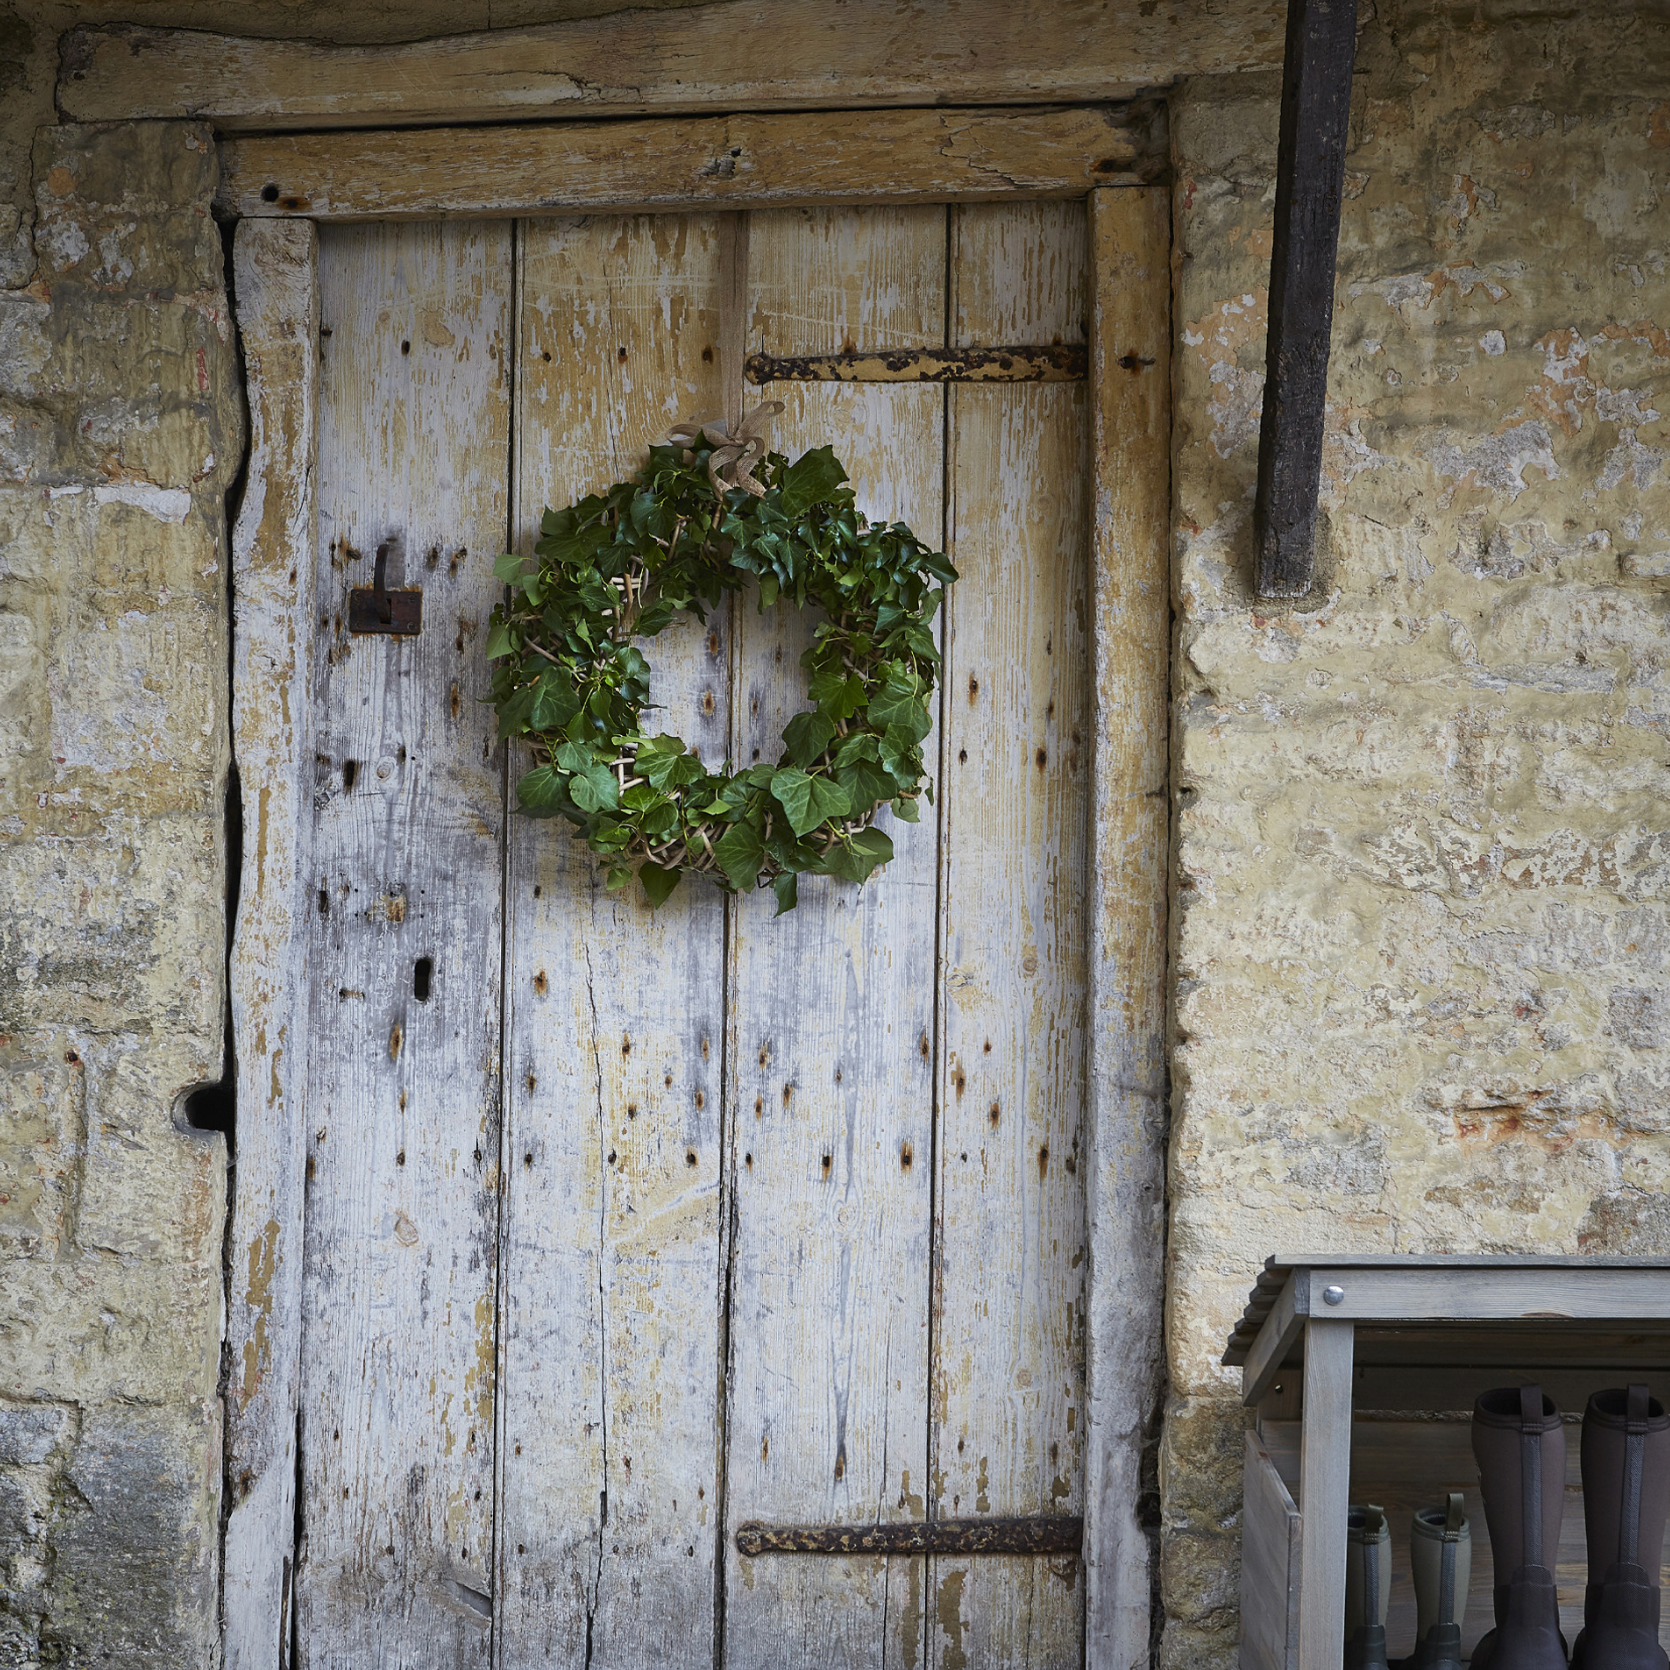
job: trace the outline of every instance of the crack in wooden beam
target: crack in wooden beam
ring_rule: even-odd
[[[899,383],[922,382],[1056,382],[1085,380],[1088,370],[1088,348],[1080,343],[956,349],[914,348],[872,353],[856,352],[802,356],[750,355],[744,364],[748,381],[759,385],[779,381],[822,381]]]
[[[1267,597],[1299,597],[1311,588],[1338,239],[1356,36],[1356,0],[1289,0],[1281,111],[1266,363],[1254,523],[1258,594]]]

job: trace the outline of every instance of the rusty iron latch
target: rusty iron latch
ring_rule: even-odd
[[[374,582],[372,588],[356,587],[349,592],[348,630],[354,634],[415,635],[421,633],[422,589],[388,590],[386,586],[386,565],[391,543],[386,541],[378,546],[375,557]]]
[[[739,1553],[749,1557],[767,1554],[872,1555],[1080,1555],[1083,1541],[1083,1518],[1074,1516],[1019,1516],[826,1526],[780,1526],[749,1522],[739,1528],[734,1539]]]
[[[1088,374],[1088,347],[1058,342],[1046,345],[954,349],[926,347],[870,352],[853,351],[799,356],[752,354],[745,361],[746,380],[756,385],[782,381],[895,382],[1051,382],[1084,380]]]

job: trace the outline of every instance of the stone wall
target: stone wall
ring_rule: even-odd
[[[1292,608],[1255,607],[1248,588],[1277,120],[1274,79],[1188,85],[1175,95],[1177,665],[1174,1117],[1171,1168],[1170,1400],[1164,1449],[1166,1666],[1231,1666],[1236,1645],[1241,1412],[1219,1352],[1265,1252],[1309,1249],[1670,1253],[1670,816],[1667,600],[1670,560],[1670,16],[1616,6],[1379,3],[1360,44],[1338,278],[1325,485],[1325,573],[1317,595]]]
[[[1178,608],[1176,1011],[1170,1398],[1164,1451],[1166,1664],[1212,1667],[1234,1661],[1241,1411],[1217,1357],[1261,1254],[1280,1248],[1670,1250],[1666,1119],[1670,1010],[1663,589],[1670,584],[1670,219],[1670,27],[1644,7],[1366,1],[1335,330],[1323,586],[1295,608],[1255,608],[1247,590],[1272,191],[1276,88],[1269,77],[1190,84],[1175,90]],[[204,1665],[214,1662],[223,1144],[180,1125],[179,1095],[221,1069],[226,668],[224,500],[241,445],[235,359],[209,202],[215,160],[204,129],[52,130],[57,33],[98,18],[372,39],[609,9],[605,3],[338,8],[231,0],[133,0],[130,5],[0,7],[0,1064],[0,1664]]]
[[[242,455],[242,417],[219,234],[207,208],[217,172],[211,133],[189,124],[41,130],[34,149],[34,261],[28,285],[0,292],[0,1475],[0,1665],[109,1663],[160,1669],[212,1662],[216,1621],[221,1260],[227,1152],[220,1136],[183,1128],[182,1094],[221,1073],[225,941],[222,911],[227,659],[224,496]]]

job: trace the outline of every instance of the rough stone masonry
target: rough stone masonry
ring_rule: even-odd
[[[1670,951],[1665,588],[1670,586],[1670,17],[1651,4],[1365,1],[1336,312],[1321,585],[1295,608],[1260,609],[1247,589],[1276,126],[1273,76],[1227,77],[1175,87],[1176,848],[1169,1400],[1162,1457],[1164,1665],[1225,1668],[1235,1661],[1241,1410],[1218,1355],[1259,1257],[1276,1247],[1670,1252]],[[226,496],[239,463],[242,415],[203,127],[54,128],[56,33],[93,7],[0,10],[0,899],[0,1561],[0,1664],[213,1665],[216,1655],[220,1290],[226,1159],[221,1139],[183,1126],[181,1094],[221,1070]],[[142,20],[274,33],[272,7],[144,3]],[[480,4],[437,17],[366,10],[351,26],[367,39],[489,24]],[[285,7],[282,30],[332,31],[321,8]]]
[[[1190,83],[1174,96],[1176,661],[1173,1128],[1170,1173],[1169,1399],[1163,1459],[1165,1666],[1232,1665],[1236,1651],[1242,1410],[1219,1354],[1262,1255],[1280,1249],[1670,1253],[1670,804],[1666,597],[1670,576],[1670,20],[1661,7],[1381,3],[1360,40],[1336,295],[1322,530],[1332,563],[1315,596],[1288,610],[1257,607],[1248,584],[1277,119],[1274,77]]]
[[[34,143],[34,267],[26,285],[0,293],[0,892],[0,1083],[0,1544],[7,1562],[0,1602],[0,1664],[206,1665],[215,1659],[220,1408],[217,1393],[226,1153],[221,1137],[183,1128],[183,1093],[220,1073],[224,966],[222,808],[227,749],[225,494],[241,459],[242,413],[218,230],[208,210],[217,167],[207,128],[158,124],[120,129],[43,128]]]

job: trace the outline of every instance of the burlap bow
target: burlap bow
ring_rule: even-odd
[[[785,409],[782,401],[763,402],[745,415],[737,425],[733,434],[727,421],[722,419],[679,423],[668,432],[668,443],[685,448],[685,462],[693,461],[691,449],[698,437],[705,436],[713,448],[707,458],[707,469],[716,494],[722,496],[727,489],[739,488],[756,497],[763,497],[767,489],[751,473],[766,453],[764,429],[768,417]]]

